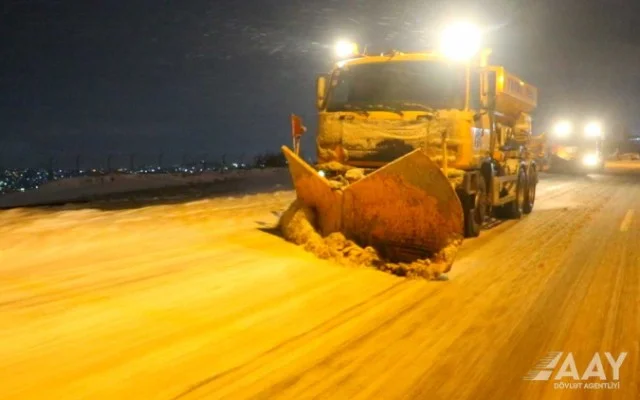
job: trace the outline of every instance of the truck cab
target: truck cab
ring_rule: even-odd
[[[318,164],[336,162],[364,168],[377,168],[418,148],[424,148],[430,158],[445,167],[467,170],[480,168],[483,163],[508,142],[517,141],[524,144],[531,135],[531,120],[529,113],[537,106],[537,89],[500,67],[487,65],[487,51],[474,63],[455,62],[438,53],[404,53],[393,51],[384,54],[362,56],[338,62],[330,73],[319,78],[317,142]],[[496,126],[498,134],[492,150],[491,127]],[[495,112],[490,115],[486,110],[495,107]]]

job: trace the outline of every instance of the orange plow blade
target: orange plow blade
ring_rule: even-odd
[[[342,193],[332,189],[327,179],[319,175],[317,171],[306,163],[291,150],[287,147],[283,145],[282,150],[288,162],[289,170],[298,199],[306,206],[310,208],[315,212],[316,218],[315,224],[322,237],[341,230],[341,201]]]
[[[420,150],[416,150],[384,166],[340,190],[334,190],[326,179],[287,148],[283,147],[298,198],[316,212],[318,229],[323,236],[333,232],[340,232],[362,246],[373,246],[387,259],[401,261],[410,261],[430,256],[445,248],[454,241],[463,238],[463,210],[457,195],[450,182],[437,165]]]

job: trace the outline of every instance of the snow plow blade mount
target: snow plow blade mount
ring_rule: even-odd
[[[463,237],[463,211],[457,195],[447,178],[433,161],[420,150],[416,150],[380,168],[358,181],[339,190],[332,189],[328,180],[320,176],[317,171],[306,163],[287,147],[283,145],[282,150],[288,161],[289,169],[298,199],[316,213],[315,226],[323,236],[340,231],[348,238],[363,246],[372,246],[384,257],[393,261],[411,261],[433,255],[453,242]]]

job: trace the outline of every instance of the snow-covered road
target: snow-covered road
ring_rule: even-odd
[[[320,261],[272,233],[278,214],[295,198],[291,191],[209,199],[186,203],[130,207],[79,206],[53,209],[19,209],[0,212],[0,399],[61,399],[288,398],[416,398],[445,399],[638,398],[640,379],[640,297],[640,176],[637,171],[623,174],[581,177],[545,176],[540,185],[535,212],[521,220],[503,223],[464,244],[447,282],[407,280],[369,269],[347,268]],[[629,352],[620,370],[620,389],[605,391],[554,390],[554,382],[529,382],[522,379],[550,351],[573,352],[581,374],[596,351]]]

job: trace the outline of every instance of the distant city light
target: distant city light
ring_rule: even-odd
[[[40,189],[49,182],[84,176],[104,176],[110,174],[157,174],[161,173],[186,175],[193,176],[208,171],[224,172],[233,169],[243,168],[241,169],[263,168],[271,166],[260,158],[256,158],[255,163],[245,163],[240,160],[227,164],[205,161],[194,164],[192,163],[178,164],[171,167],[163,167],[159,165],[150,165],[133,169],[120,167],[106,168],[71,169],[55,168],[51,170],[46,168],[33,168],[0,170],[0,195],[15,192],[26,192],[31,190]]]

